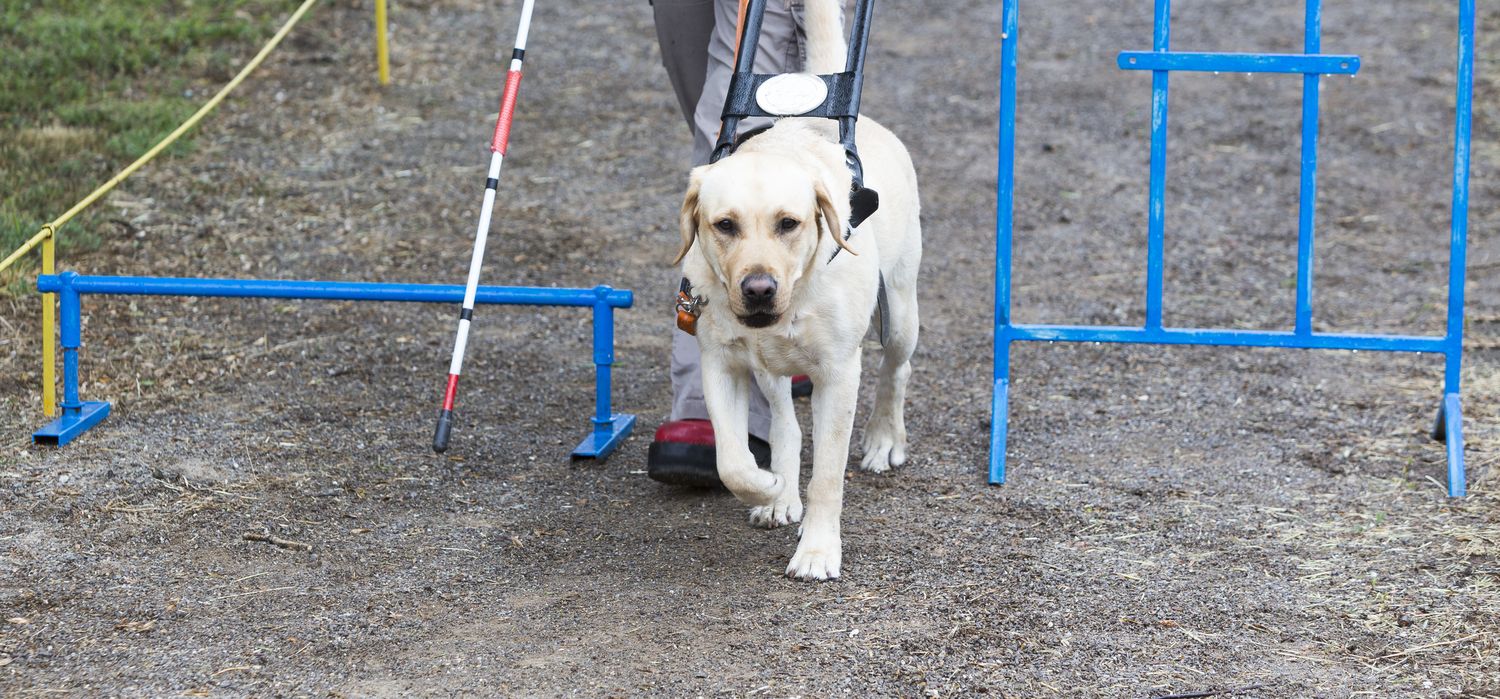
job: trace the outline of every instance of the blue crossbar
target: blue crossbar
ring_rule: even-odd
[[[78,351],[81,346],[81,296],[86,295],[135,295],[447,303],[460,304],[465,292],[465,286],[384,283],[289,280],[87,276],[66,272],[38,277],[38,291],[57,293],[61,310],[60,337],[64,358],[62,415],[33,434],[34,443],[63,446],[105,418],[111,406],[106,402],[80,400]],[[613,309],[633,306],[633,292],[600,285],[591,289],[479,286],[474,300],[482,304],[588,307],[593,310],[593,360],[596,369],[595,410],[589,433],[572,453],[581,458],[604,458],[629,435],[636,421],[635,415],[611,413],[611,368],[614,361]]]
[[[1211,345],[1249,347],[1265,347],[1434,353],[1447,352],[1446,338],[1440,337],[1337,333],[1301,333],[1284,331],[1223,330],[1125,327],[1121,326],[1088,326],[1017,324],[1010,327],[1007,335],[1010,340],[1127,343],[1173,345]]]
[[[461,303],[465,286],[390,283],[248,279],[140,277],[74,275],[70,284],[79,294],[134,295],[257,298],[443,303]],[[604,290],[603,301],[612,308],[628,308],[632,305],[633,292],[602,287],[596,289],[568,288],[479,286],[475,301],[484,304],[592,307],[600,300],[600,289]],[[64,283],[61,275],[43,275],[38,278],[38,291],[54,293],[60,291]]]
[[[1359,71],[1360,57],[1349,55],[1267,54],[1164,52],[1147,52],[1133,51],[1120,53],[1118,60],[1119,68],[1126,70],[1152,70],[1239,73],[1290,73],[1354,75]]]
[[[1128,343],[1356,350],[1443,354],[1445,358],[1445,387],[1433,436],[1447,443],[1449,495],[1459,497],[1466,493],[1460,392],[1475,29],[1475,0],[1459,0],[1458,80],[1455,119],[1447,328],[1442,337],[1313,332],[1312,314],[1319,89],[1322,74],[1354,75],[1360,68],[1359,56],[1321,54],[1321,0],[1306,0],[1303,54],[1174,53],[1170,49],[1170,0],[1155,0],[1152,51],[1121,52],[1117,63],[1124,70],[1152,70],[1152,102],[1144,327],[1012,324],[1012,243],[1014,224],[1016,89],[1019,0],[1002,0],[1002,23],[994,347],[990,482],[1005,482],[1011,343],[1019,341]],[[1165,197],[1170,73],[1180,71],[1302,74],[1303,84],[1296,302],[1292,331],[1258,331],[1164,327],[1163,320]]]

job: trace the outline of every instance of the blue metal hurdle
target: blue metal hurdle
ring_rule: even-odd
[[[61,416],[33,434],[34,443],[62,446],[104,419],[111,409],[108,402],[80,400],[78,351],[81,345],[81,296],[88,294],[303,299],[444,303],[462,302],[466,288],[461,285],[439,285],[281,280],[81,276],[72,271],[54,275],[39,275],[37,290],[58,294],[61,311],[60,339],[63,350],[64,397]],[[604,458],[631,433],[636,419],[635,415],[611,413],[611,370],[614,342],[613,309],[632,307],[634,293],[601,285],[590,289],[480,286],[475,301],[485,304],[570,306],[593,309],[593,359],[596,369],[596,408],[590,431],[571,454],[580,458]]]
[[[1403,336],[1314,332],[1312,328],[1312,273],[1320,75],[1353,74],[1359,70],[1359,57],[1321,54],[1321,0],[1307,0],[1305,12],[1305,49],[1303,54],[1244,54],[1171,52],[1170,47],[1170,0],[1155,0],[1152,52],[1121,52],[1118,61],[1120,69],[1153,71],[1145,327],[1014,324],[1011,319],[1011,286],[1018,25],[1018,0],[1002,0],[1002,14],[996,286],[994,333],[994,378],[989,479],[996,485],[1005,481],[1010,344],[1017,341],[1111,342],[1124,343],[1362,350],[1443,354],[1446,359],[1444,392],[1433,437],[1446,442],[1449,496],[1460,497],[1466,493],[1460,394],[1475,25],[1475,0],[1459,0],[1457,93],[1452,181],[1449,286],[1446,332],[1444,336]],[[1172,71],[1204,71],[1250,73],[1299,73],[1303,75],[1301,170],[1295,327],[1292,331],[1215,330],[1163,327],[1162,317],[1165,180],[1169,76]]]

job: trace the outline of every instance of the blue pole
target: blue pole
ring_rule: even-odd
[[[1473,79],[1475,40],[1475,0],[1460,0],[1458,60],[1450,239],[1450,258],[1447,325],[1448,350],[1445,377],[1445,393],[1456,394],[1460,392],[1467,238]]]
[[[443,303],[460,303],[464,296],[465,286],[391,283],[281,280],[84,276],[75,276],[71,286],[80,294],[142,295],[257,298],[272,298]],[[590,307],[598,302],[597,289],[480,286],[477,291],[476,302],[488,304]],[[632,291],[610,289],[604,298],[610,307],[627,308],[633,304]],[[38,290],[46,292],[56,291],[63,285],[58,275],[43,275],[38,278]]]
[[[1122,70],[1183,71],[1226,73],[1310,73],[1352,75],[1359,71],[1360,57],[1352,55],[1258,54],[1188,52],[1156,52],[1126,51],[1120,53],[1116,63]]]
[[[1170,73],[1166,70],[1155,70],[1152,74],[1152,107],[1148,229],[1148,256],[1146,310],[1146,326],[1149,330],[1162,328],[1164,212],[1169,100],[1168,86]],[[1156,0],[1153,34],[1153,52],[1168,52],[1170,43],[1170,0]]]
[[[61,275],[46,275],[56,283],[51,290],[58,293],[60,312],[60,343],[63,349],[63,374],[64,396],[59,417],[32,434],[34,443],[62,446],[105,418],[110,412],[110,403],[99,401],[81,401],[79,386],[80,380],[79,351],[81,344],[81,295],[74,283],[80,277],[74,272],[66,272]]]
[[[1001,347],[1005,329],[1010,323],[1013,219],[1014,213],[1014,160],[1015,144],[1018,8],[1019,0],[1002,0],[1003,19],[1001,41],[1000,108],[998,142],[997,227],[995,286],[996,301],[995,312],[995,348]],[[997,364],[996,379],[1004,376]]]
[[[1298,264],[1296,284],[1295,332],[1301,336],[1310,336],[1312,331],[1313,264],[1316,200],[1316,181],[1320,75],[1316,73],[1304,73],[1303,78],[1301,172],[1299,212]],[[1305,23],[1305,53],[1318,54],[1321,48],[1321,0],[1307,0]]]
[[[1459,0],[1458,57],[1454,141],[1453,182],[1450,237],[1450,257],[1444,398],[1442,408],[1443,435],[1448,453],[1448,489],[1450,497],[1462,497],[1467,493],[1462,431],[1461,384],[1470,162],[1472,123],[1472,98],[1475,43],[1475,0]]]
[[[1167,328],[1155,330],[1137,327],[1014,324],[1007,333],[1011,341],[1080,342],[1097,342],[1178,345],[1202,345],[1323,349],[1447,353],[1448,340],[1439,336],[1407,336],[1343,333],[1314,333],[1304,336],[1288,331],[1224,330],[1189,328]]]
[[[993,348],[994,356],[989,483],[1004,484],[1008,420],[1008,388],[1011,312],[1011,285],[1014,202],[1014,169],[1018,22],[1018,0],[1002,0],[1002,16],[999,139],[996,236],[995,307]]]
[[[79,391],[79,365],[78,352],[81,345],[81,302],[80,295],[74,283],[79,275],[73,272],[66,272],[61,275],[62,283],[58,289],[60,308],[60,342],[64,354],[63,369],[64,399],[62,405],[65,415],[76,415],[82,406]]]
[[[589,433],[573,451],[573,457],[604,458],[620,445],[631,434],[636,418],[632,414],[613,414],[611,393],[612,367],[614,360],[614,339],[613,306],[608,302],[613,292],[609,287],[600,285],[593,290],[597,300],[593,308],[593,359],[596,369],[595,401],[596,408]]]
[[[600,286],[595,289],[599,301],[593,306],[593,360],[596,366],[596,412],[593,422],[596,431],[608,431],[613,420],[611,410],[611,367],[614,358],[613,353],[614,341],[612,309],[606,301],[609,288],[605,286]]]

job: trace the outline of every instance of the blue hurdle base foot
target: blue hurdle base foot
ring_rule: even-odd
[[[595,425],[595,429],[572,452],[572,458],[585,458],[604,459],[628,437],[632,430],[636,421],[636,416],[629,414],[613,414],[608,424]]]
[[[64,408],[63,415],[40,429],[33,434],[33,444],[55,446],[63,446],[104,419],[109,413],[111,405],[107,402],[97,401],[86,401],[78,408]]]
[[[1456,393],[1445,394],[1442,406],[1438,412],[1433,434],[1434,438],[1445,443],[1447,455],[1448,477],[1448,489],[1450,497],[1462,497],[1466,495],[1466,470],[1464,462],[1464,447],[1462,431],[1462,417],[1460,395]]]
[[[991,435],[989,481],[990,485],[1001,485],[1005,483],[1006,473],[1005,461],[1007,444],[1008,410],[1008,379],[997,379],[994,384],[992,403]]]

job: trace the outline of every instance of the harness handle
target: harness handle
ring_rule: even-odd
[[[852,31],[848,41],[845,71],[838,73],[818,76],[827,86],[827,95],[821,103],[811,109],[794,114],[768,112],[757,103],[755,96],[761,86],[776,75],[753,73],[766,0],[740,0],[734,68],[721,117],[721,126],[710,162],[716,162],[734,151],[737,125],[743,118],[799,116],[831,118],[839,122],[840,142],[846,152],[846,163],[851,171],[856,189],[863,188],[863,171],[856,143],[856,130],[873,5],[873,0],[856,0]]]

